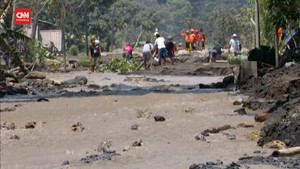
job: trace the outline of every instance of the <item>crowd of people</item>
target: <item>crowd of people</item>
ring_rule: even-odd
[[[149,69],[156,61],[160,66],[161,64],[166,65],[169,61],[173,66],[174,62],[175,51],[185,50],[189,52],[193,50],[205,50],[205,44],[206,38],[202,29],[192,29],[184,32],[180,32],[180,35],[184,37],[185,43],[185,48],[180,42],[177,47],[176,43],[173,40],[172,36],[168,36],[166,40],[157,30],[154,34],[156,39],[153,45],[148,39],[145,43],[142,50],[143,56],[143,64],[146,70]],[[101,56],[101,49],[99,46],[99,40],[93,39],[91,41],[90,53],[91,63],[91,72],[94,72],[97,65],[97,61]],[[228,51],[231,55],[236,56],[240,53],[241,49],[241,44],[237,37],[237,34],[233,34],[229,42],[229,46]],[[126,60],[130,60],[132,57],[133,47],[128,41],[123,48],[123,58]],[[210,52],[210,62],[216,62],[216,56],[221,54],[221,47],[219,46],[213,48],[212,52]]]
[[[187,51],[198,50],[204,50],[205,48],[205,44],[206,38],[204,33],[202,29],[193,29],[189,30],[184,31],[186,32],[181,32],[180,35],[184,37],[186,45],[185,47]]]

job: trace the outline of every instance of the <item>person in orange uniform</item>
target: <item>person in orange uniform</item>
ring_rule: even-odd
[[[284,32],[281,26],[278,30],[278,35],[279,41],[283,40],[283,39],[284,35],[283,37]]]
[[[191,50],[195,50],[195,43],[194,45],[195,39],[195,30],[193,29],[191,29],[190,40]]]
[[[189,31],[188,30],[184,33],[182,32],[180,33],[182,37],[183,36],[184,36],[186,44],[186,50],[190,51],[191,50],[190,47],[191,46],[190,35]]]

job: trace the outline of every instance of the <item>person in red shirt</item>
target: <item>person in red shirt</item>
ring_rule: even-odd
[[[195,50],[195,43],[194,45],[195,41],[195,33],[194,29],[191,29],[190,39],[191,47],[192,50]]]
[[[205,49],[205,41],[206,39],[202,29],[201,28],[199,33],[200,35],[201,46],[201,50]]]
[[[199,30],[196,29],[195,32],[195,45],[198,50],[200,47],[200,39],[201,41],[200,37]]]

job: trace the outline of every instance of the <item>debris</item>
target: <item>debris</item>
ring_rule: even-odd
[[[139,125],[137,124],[133,124],[131,127],[132,130],[138,130]]]
[[[32,121],[34,122],[29,122],[25,124],[25,128],[28,129],[34,129],[36,127],[37,123],[38,122],[36,122]]]
[[[267,143],[265,146],[271,149],[285,149],[287,147],[285,143],[279,140],[274,140],[272,141]]]
[[[1,129],[12,130],[16,129],[16,126],[14,122],[3,122],[1,125]]]
[[[64,161],[62,165],[69,165],[70,164],[69,160],[65,160],[67,161]]]
[[[143,142],[141,138],[140,140],[136,141],[131,145],[134,147],[138,147],[142,146],[142,142]]]
[[[81,158],[81,162],[82,161],[85,163],[91,163],[95,161],[104,160],[113,160],[111,159],[115,156],[120,156],[120,155],[118,152],[117,154],[115,150],[111,150],[113,151],[104,151],[100,154],[95,154],[89,155],[83,158]]]
[[[36,101],[39,102],[43,102],[44,101],[49,102],[49,100],[45,98],[40,98]]]
[[[16,107],[5,107],[4,109],[0,109],[0,112],[9,112],[17,110],[16,109]]]
[[[97,149],[97,153],[98,152],[110,151],[108,150],[110,149],[112,145],[112,141],[105,141],[103,142],[102,142],[98,145]]]
[[[255,126],[251,124],[242,123],[240,123],[236,126],[238,127],[247,128],[251,128]]]
[[[142,110],[143,109],[138,109],[137,112],[137,118],[150,118],[152,115],[152,113],[147,110],[148,109]]]
[[[242,102],[240,101],[235,101],[234,100],[233,105],[242,105]]]
[[[287,148],[279,150],[275,150],[272,154],[272,156],[276,157],[281,156],[292,156],[298,154],[300,154],[300,146],[295,147]]]
[[[77,132],[81,132],[85,129],[81,123],[80,122],[76,122],[78,123],[72,125],[72,131]]]
[[[10,137],[10,139],[15,140],[19,140],[21,138],[19,136],[15,135],[14,135]]]
[[[245,110],[245,108],[239,108],[241,109],[237,109],[233,111],[236,112],[241,115],[246,115],[247,114]]]
[[[225,125],[217,128],[212,128],[204,130],[202,133],[218,133],[222,131],[230,129],[234,129],[235,128],[230,125]]]
[[[123,151],[124,152],[125,152],[130,150],[130,146],[126,145],[128,146],[124,146]]]

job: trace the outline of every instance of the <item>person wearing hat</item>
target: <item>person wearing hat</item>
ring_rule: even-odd
[[[237,56],[241,49],[240,48],[241,44],[240,46],[240,42],[237,37],[237,34],[233,34],[229,43],[229,47],[228,52],[233,55],[236,56]]]
[[[98,58],[102,57],[101,56],[101,54],[100,41],[98,39],[94,38],[92,38],[91,41],[90,52],[91,68],[90,67],[91,72],[95,72],[97,65]]]
[[[185,38],[186,46],[186,50],[190,51],[192,49],[190,48],[191,46],[190,34],[188,30],[184,33],[182,32],[179,34]]]
[[[147,40],[144,45],[143,48],[143,52],[142,50],[143,54],[143,61],[145,69],[148,69],[151,64],[150,63],[148,67],[147,61],[148,62],[151,60],[154,49],[154,46],[149,42],[151,41]]]
[[[167,40],[166,47],[168,58],[170,58],[172,66],[173,64],[174,66],[174,60],[175,52],[176,48],[175,50],[175,44],[174,44],[172,36],[168,36]]]
[[[167,52],[165,44],[165,39],[163,37],[162,38],[158,32],[155,34],[156,38],[154,45],[156,49],[155,56],[157,55],[159,60],[159,65],[161,65],[161,64],[162,59],[164,61],[164,65],[166,65]]]

